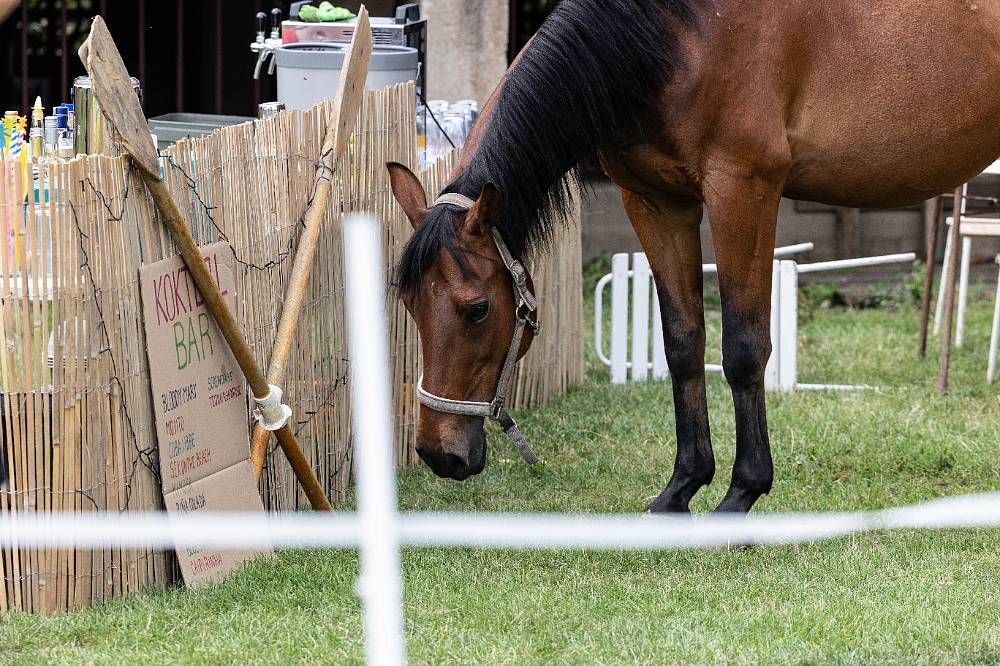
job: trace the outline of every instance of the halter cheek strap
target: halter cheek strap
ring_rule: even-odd
[[[422,375],[417,382],[417,397],[421,404],[435,411],[457,415],[482,417],[496,420],[527,463],[532,466],[538,462],[538,458],[520,431],[516,423],[505,408],[505,404],[512,376],[517,363],[517,356],[526,326],[530,326],[536,336],[540,333],[540,325],[535,321],[528,319],[527,315],[537,311],[537,299],[527,285],[527,274],[522,264],[513,257],[498,231],[494,227],[492,235],[502,261],[512,277],[514,294],[516,321],[511,342],[500,375],[493,400],[489,402],[454,400],[435,395],[422,388]],[[468,211],[475,203],[472,199],[456,193],[448,193],[439,197],[434,205],[447,204]]]

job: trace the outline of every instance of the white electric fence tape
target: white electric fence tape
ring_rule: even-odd
[[[282,404],[283,390],[274,384],[269,384],[270,392],[262,398],[253,397],[258,408],[253,414],[264,430],[275,431],[283,427],[293,412],[288,405]]]
[[[752,514],[747,517],[712,514],[688,519],[664,516],[610,515],[461,513],[401,513],[397,522],[400,546],[517,549],[663,550],[709,548],[731,545],[782,545],[832,539],[865,532],[888,530],[932,530],[1000,527],[1000,493],[950,497],[905,507],[866,512],[824,513]],[[355,514],[290,513],[275,514],[223,513],[169,517],[162,513],[111,514],[29,513],[4,515],[0,521],[0,546],[37,548],[172,548],[178,538],[187,544],[230,549],[252,548],[268,542],[285,549],[341,549],[357,547],[362,537],[362,523]]]

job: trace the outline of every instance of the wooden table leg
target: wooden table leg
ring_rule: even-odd
[[[936,267],[936,257],[937,239],[943,212],[943,197],[937,197],[924,203],[924,209],[926,252],[926,267],[921,307],[920,324],[920,334],[918,354],[920,358],[926,358],[930,313]]]
[[[956,289],[961,234],[961,216],[963,193],[963,187],[961,186],[955,190],[953,222],[950,232],[951,238],[951,250],[950,257],[945,257],[952,269],[948,275],[946,283],[943,287],[945,296],[941,338],[940,343],[941,355],[938,382],[938,389],[941,396],[945,395],[948,389],[954,318],[955,293]]]

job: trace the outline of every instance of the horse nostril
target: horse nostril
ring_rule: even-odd
[[[445,464],[442,471],[447,476],[455,480],[461,481],[466,479],[472,474],[467,460],[463,457],[452,453],[447,453],[444,457]]]
[[[464,470],[468,465],[467,460],[459,455],[448,453],[445,457],[449,468],[457,472]]]
[[[441,450],[441,448],[428,446],[426,442],[418,441],[415,447],[418,456],[439,476],[462,481],[473,473],[468,456]]]

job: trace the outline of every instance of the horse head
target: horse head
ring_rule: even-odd
[[[458,194],[444,195],[428,209],[424,189],[415,175],[403,165],[390,163],[388,167],[393,194],[415,229],[396,269],[396,287],[420,334],[424,373],[417,387],[421,405],[417,428],[417,453],[438,476],[461,480],[483,471],[486,461],[484,419],[496,418],[530,463],[533,457],[503,406],[515,363],[527,352],[537,331],[532,280],[520,263],[511,256],[496,226],[500,215],[500,194],[493,184],[485,184],[475,201]]]

